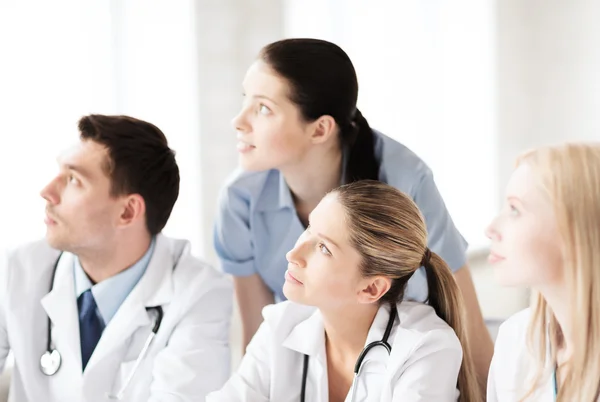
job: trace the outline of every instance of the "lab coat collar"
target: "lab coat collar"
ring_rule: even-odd
[[[150,307],[163,306],[171,302],[173,295],[172,274],[181,254],[174,254],[169,241],[163,235],[158,235],[156,239],[156,247],[145,273],[123,303],[105,329],[99,342],[86,367],[86,373],[93,370],[95,364],[111,353],[118,347],[124,344],[128,339],[139,327],[148,325],[154,322],[154,317],[150,318],[146,308]]]
[[[176,250],[172,249],[174,244],[162,235],[157,235],[154,253],[145,273],[127,297],[106,327],[89,361],[84,374],[93,375],[94,366],[118,347],[127,342],[129,338],[139,327],[147,325],[153,322],[146,310],[146,307],[163,306],[171,302],[173,295],[172,273],[181,256],[189,246]],[[78,316],[73,275],[74,255],[64,252],[60,260],[57,269],[53,290],[42,299],[42,304],[55,327],[52,335],[69,341],[65,344],[72,345],[69,358],[75,359],[81,366],[81,358]]]
[[[321,358],[325,356],[325,335],[323,321],[320,311],[318,309],[306,319],[297,324],[283,341],[283,346],[300,353],[313,357]]]
[[[322,317],[320,312],[317,308],[309,317],[297,324],[283,340],[282,345],[303,355],[308,355],[310,359],[310,368],[308,378],[308,382],[314,382],[321,383],[326,372],[327,364],[325,345],[325,335]]]
[[[283,341],[283,346],[309,356],[316,356],[324,352],[325,337],[323,319],[320,312],[317,308],[313,314],[306,319],[297,324]],[[389,305],[385,305],[380,307],[376,315],[370,328],[365,342],[365,346],[372,342],[382,340],[389,319],[390,309]],[[393,332],[388,341],[391,345],[394,341]],[[398,314],[396,314],[396,319],[395,326],[398,326]]]
[[[94,285],[85,272],[80,263],[79,258],[75,258],[74,265],[74,274],[76,298],[89,289],[91,289],[99,311],[105,325],[110,321],[125,299],[138,282],[143,275],[151,259],[155,246],[156,239],[152,238],[149,247],[143,256],[130,267]]]
[[[390,355],[383,346],[377,346],[370,349],[364,358],[361,367],[361,374],[368,372],[373,372],[381,374],[386,373],[390,359]],[[388,304],[380,306],[368,332],[367,337],[363,346],[363,351],[370,343],[382,341],[384,336],[387,325],[390,318],[391,309]],[[394,343],[398,328],[398,316],[395,312],[394,321],[394,325],[387,341],[394,350]]]
[[[63,347],[60,351],[63,359],[69,359],[77,363],[81,374],[81,356],[78,313],[75,292],[73,274],[73,268],[74,256],[69,253],[62,253],[57,263],[52,290],[41,299],[41,303],[52,323],[52,346],[58,349],[57,344],[78,346],[67,349]],[[52,265],[54,268],[54,261]]]
[[[392,348],[390,356],[382,347],[373,348],[368,356],[369,364],[364,367],[368,371],[386,371],[386,376],[390,381],[395,374],[405,363],[414,347],[416,347],[422,338],[422,334],[418,331],[403,326],[404,322],[410,326],[409,311],[414,303],[410,302],[397,303],[397,311],[393,328],[388,341]],[[325,336],[322,315],[318,309],[294,326],[287,335],[280,334],[283,346],[299,353],[305,354],[320,363],[316,366],[322,371],[326,368]],[[364,346],[382,339],[388,322],[391,308],[388,304],[380,306],[367,335]]]
[[[174,249],[176,243],[171,241],[161,234],[156,236],[156,243],[154,252],[145,273],[134,290],[139,289],[140,295],[139,301],[146,307],[152,307],[159,306],[170,303],[173,297],[173,289],[172,278],[174,270],[180,261],[182,255],[189,252],[189,243],[186,242],[182,248]]]
[[[368,333],[365,343],[365,347],[370,343],[382,340],[390,317],[390,313],[391,309],[389,305],[385,304],[380,306],[378,310],[371,326]],[[392,346],[394,338],[392,333],[388,339],[388,343]],[[395,321],[395,325],[399,324],[397,323],[398,316],[396,312]]]
[[[321,312],[317,309],[307,318],[297,324],[283,340],[282,345],[287,348],[315,359],[322,365],[322,368],[326,366],[325,336],[323,320]],[[390,311],[390,307],[386,305],[380,307],[369,330],[364,347],[372,342],[382,340],[388,322]],[[388,356],[384,349],[380,347],[381,351],[369,354],[369,358],[375,356],[378,358],[370,360],[383,360],[384,366]],[[393,345],[396,331],[391,332],[388,342]],[[398,318],[396,315],[395,327],[398,327]]]

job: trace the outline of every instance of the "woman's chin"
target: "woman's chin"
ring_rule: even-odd
[[[309,304],[304,296],[302,290],[299,285],[288,283],[290,282],[286,281],[283,286],[282,290],[284,295],[286,299],[296,303],[303,304]]]

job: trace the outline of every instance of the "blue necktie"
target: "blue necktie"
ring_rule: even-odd
[[[81,346],[82,364],[82,369],[84,370],[100,338],[104,328],[104,322],[97,312],[97,305],[90,288],[88,290],[81,294],[77,301],[79,313],[80,342]]]

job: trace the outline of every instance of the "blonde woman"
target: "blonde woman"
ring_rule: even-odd
[[[288,264],[283,291],[288,301],[266,307],[263,312],[264,321],[250,343],[238,371],[219,392],[209,395],[207,401],[298,402],[386,401],[419,402],[481,401],[467,342],[461,295],[450,269],[439,256],[428,249],[425,222],[415,203],[405,194],[386,184],[375,181],[360,181],[335,189],[321,201],[309,216],[309,225],[287,256]],[[429,291],[429,304],[402,301],[407,282],[421,265],[425,267]]]
[[[498,337],[488,382],[488,402],[537,401],[588,402],[597,400],[600,377],[600,145],[569,144],[561,146],[541,148],[525,154],[521,157],[507,187],[506,202],[503,210],[488,228],[487,233],[492,241],[490,260],[495,265],[497,280],[506,285],[530,287],[533,292],[530,308],[513,316],[502,325]]]

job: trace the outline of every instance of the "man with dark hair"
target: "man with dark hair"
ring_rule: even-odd
[[[0,367],[4,366],[8,352],[12,350],[15,362],[11,385],[13,401],[104,401],[113,398],[129,401],[203,401],[206,393],[220,388],[229,375],[230,354],[228,341],[232,301],[231,284],[223,275],[191,255],[189,242],[169,238],[161,234],[179,194],[179,169],[164,134],[152,124],[126,116],[88,115],[79,120],[80,142],[59,158],[59,172],[40,193],[46,201],[46,239],[19,247],[0,261]]]

